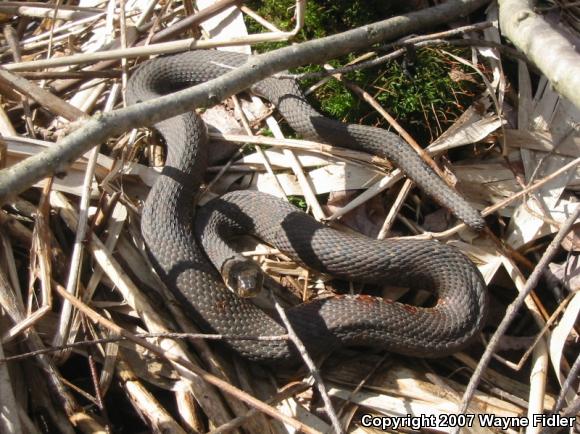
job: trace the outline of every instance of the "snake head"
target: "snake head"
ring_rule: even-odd
[[[262,271],[256,263],[246,258],[231,258],[224,263],[221,270],[222,276],[227,287],[232,291],[241,297],[246,298],[253,297],[257,295],[261,292],[264,280],[264,276]]]

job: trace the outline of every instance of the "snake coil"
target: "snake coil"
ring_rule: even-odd
[[[344,345],[372,345],[409,355],[427,357],[442,356],[456,351],[467,344],[482,327],[487,303],[485,285],[479,272],[471,262],[455,248],[433,241],[405,240],[374,240],[361,236],[347,235],[325,226],[285,202],[262,193],[243,191],[229,193],[204,206],[197,217],[197,226],[208,255],[201,249],[192,231],[192,200],[200,185],[207,162],[207,138],[205,125],[193,111],[155,124],[166,141],[168,152],[165,168],[146,199],[142,217],[142,232],[155,268],[165,283],[177,296],[204,331],[230,335],[281,335],[287,333],[278,319],[270,317],[248,300],[237,296],[227,289],[208,257],[219,266],[235,254],[228,245],[229,238],[241,233],[253,234],[309,267],[342,278],[376,284],[388,282],[430,290],[438,297],[433,307],[418,307],[369,296],[338,296],[301,304],[286,311],[294,329],[312,352],[325,351]],[[253,86],[252,91],[270,100],[293,128],[305,138],[367,152],[388,158],[396,164],[428,194],[472,227],[481,229],[484,220],[457,193],[449,188],[400,138],[382,129],[358,125],[348,125],[324,117],[309,105],[295,82],[289,79],[268,78]],[[155,59],[144,63],[129,79],[127,92],[129,103],[133,104],[212,79],[245,62],[247,57],[237,53],[199,50]],[[286,341],[228,340],[226,345],[248,359],[265,362],[292,361],[296,355],[292,345]]]

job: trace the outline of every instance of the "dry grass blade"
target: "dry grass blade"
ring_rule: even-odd
[[[578,221],[580,214],[580,207],[577,207],[560,229],[543,256],[536,266],[531,276],[527,279],[525,287],[519,294],[517,298],[511,303],[506,314],[487,347],[484,355],[481,359],[476,370],[472,376],[463,398],[460,411],[465,412],[472,396],[481,378],[482,371],[486,368],[498,342],[500,338],[504,333],[531,290],[536,286],[541,275],[556,252],[560,244],[572,226]]]
[[[213,385],[254,407],[274,418],[282,421],[307,434],[319,434],[317,430],[313,430],[296,420],[282,414],[272,407],[238,389],[226,382],[194,365],[190,362],[181,358],[168,353],[161,348],[133,335],[100,315],[85,305],[79,300],[73,297],[60,286],[56,284],[56,291],[78,309],[86,315],[93,321],[105,327],[116,334],[122,336],[149,350],[160,357],[165,358],[175,364],[185,369],[184,374],[188,379],[194,376],[198,376]]]

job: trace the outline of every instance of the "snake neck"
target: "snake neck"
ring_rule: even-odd
[[[164,138],[167,145],[167,156],[165,165],[157,181],[150,192],[144,205],[142,221],[159,221],[179,232],[181,236],[192,240],[191,223],[193,217],[194,201],[195,195],[203,181],[203,177],[207,164],[207,132],[203,122],[195,113],[188,113],[156,124],[156,128]],[[159,233],[151,230],[151,225],[142,225],[142,231],[149,246],[156,245],[161,242]]]

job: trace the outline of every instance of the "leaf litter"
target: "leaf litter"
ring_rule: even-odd
[[[259,98],[242,98],[238,106],[231,101],[203,112],[213,137],[209,184],[199,203],[232,189],[248,188],[291,199],[298,196],[298,203],[316,218],[345,231],[357,231],[369,236],[433,238],[454,245],[468,255],[482,272],[492,298],[492,313],[480,342],[454,356],[438,360],[415,360],[371,350],[364,352],[345,349],[318,363],[333,409],[324,404],[310,372],[274,372],[213,350],[203,339],[172,339],[171,332],[198,332],[151,268],[139,229],[140,207],[158,173],[163,150],[154,136],[140,129],[111,139],[95,154],[88,153],[49,184],[45,180],[5,205],[0,213],[1,340],[0,359],[38,350],[48,355],[23,356],[22,363],[0,362],[0,409],[19,415],[11,424],[14,430],[46,424],[61,432],[110,430],[122,432],[147,431],[206,432],[219,427],[248,432],[290,432],[302,424],[317,433],[332,430],[334,413],[344,432],[375,432],[362,426],[361,416],[366,413],[386,416],[454,414],[479,357],[490,336],[555,232],[578,205],[580,141],[578,131],[580,112],[552,90],[543,77],[537,77],[523,61],[504,57],[502,50],[474,45],[468,64],[486,65],[487,87],[465,112],[426,149],[434,156],[452,152],[455,158],[440,160],[450,179],[473,205],[483,211],[502,203],[488,219],[490,235],[476,234],[455,223],[449,214],[413,188],[402,188],[401,175],[383,162],[359,153],[286,137],[283,123]],[[578,228],[577,224],[511,328],[469,407],[471,413],[516,416],[553,409],[578,351]],[[0,50],[4,63],[62,57],[128,46],[136,40],[135,24],[146,36],[166,27],[193,11],[191,2],[130,0],[122,2],[81,1],[78,6],[9,3],[21,9],[0,9],[2,24],[16,31],[19,53],[15,53],[5,30]],[[2,164],[7,167],[50,146],[71,127],[66,117],[37,100],[37,86],[29,89],[33,96],[26,98],[3,83],[0,122]],[[89,115],[123,106],[122,87],[130,69],[143,59],[77,68],[64,67],[39,70],[40,77],[28,79]],[[253,240],[242,239],[238,246],[270,273],[270,285],[286,306],[313,297],[329,297],[336,291],[359,292],[362,286],[352,282],[343,289],[329,278],[298,266],[283,254]],[[173,361],[186,360],[273,406],[295,422],[271,419],[258,412],[248,417],[249,407],[236,398],[238,389],[224,393]],[[222,1],[225,10],[201,22],[197,36],[214,41],[248,37],[241,10]],[[491,7],[486,18],[494,24],[480,32],[470,32],[470,38],[502,44],[496,22],[497,12]],[[404,297],[420,302],[423,297],[388,281],[381,292],[393,298]],[[531,381],[530,364],[548,357],[555,379],[544,369]],[[128,339],[122,332],[143,337],[160,349],[159,354]],[[33,389],[29,371],[40,365],[47,376]],[[86,320],[91,308],[118,328]],[[85,307],[69,306],[63,300],[65,286]],[[577,382],[563,394],[568,404],[576,397]],[[453,80],[474,79],[473,75],[452,69]],[[251,36],[247,44],[224,48],[251,53]],[[196,3],[199,11],[216,6],[211,0]],[[506,64],[515,65],[518,79],[506,74]],[[476,424],[468,432],[496,432]],[[84,238],[74,240],[82,224],[88,228]],[[266,20],[267,39],[278,30]],[[270,297],[261,297],[265,309],[273,309]],[[568,164],[572,168],[554,177],[554,172]],[[521,342],[533,342],[533,355]],[[242,13],[256,15],[246,5]]]

